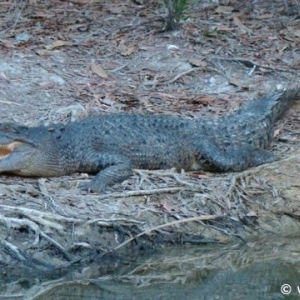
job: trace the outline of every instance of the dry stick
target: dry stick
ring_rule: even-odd
[[[20,11],[17,17],[16,18],[15,22],[12,27],[13,28],[8,28],[2,31],[1,32],[1,33],[5,33],[8,29],[11,29],[12,32],[15,32],[15,28],[17,24],[18,23],[20,18],[21,18],[21,15],[24,9],[27,5],[27,4],[25,1],[23,6],[22,6]]]
[[[25,215],[26,217],[39,224],[47,227],[50,228],[57,230],[59,232],[63,231],[66,228],[60,224],[59,225],[57,221],[54,222],[46,220],[45,219],[38,216]]]
[[[20,227],[25,226],[29,227],[30,228],[35,232],[35,234],[39,235],[44,238],[49,242],[59,249],[69,261],[73,261],[74,259],[61,245],[46,234],[41,230],[37,224],[32,221],[23,219],[11,218],[0,215],[0,222],[8,224],[11,222]]]
[[[227,230],[221,228],[208,224],[207,226],[214,229],[218,231],[220,231],[227,235],[228,236],[233,236],[238,238],[244,242],[246,245],[247,241],[244,238],[237,234],[228,232]]]
[[[210,67],[195,67],[197,68],[193,68],[183,72],[177,75],[173,78],[170,80],[166,82],[157,83],[156,85],[159,85],[167,83],[169,84],[174,82],[180,78],[181,77],[192,72],[203,69],[206,70],[207,70],[207,69],[215,72],[223,76],[224,76],[224,74],[218,70],[214,68]]]
[[[134,170],[135,173],[137,173],[139,178],[140,178],[139,181],[139,187],[141,187],[144,181],[148,181],[146,182],[151,183],[151,181],[145,173],[146,172],[144,172],[141,170]]]
[[[47,235],[42,231],[40,231],[40,235],[44,238],[49,242],[59,249],[63,254],[68,261],[73,261],[75,260],[61,245],[56,241]]]
[[[21,214],[28,217],[29,218],[35,218],[37,217],[42,219],[46,218],[47,219],[51,219],[56,221],[76,223],[83,223],[83,220],[82,220],[75,218],[66,217],[56,214],[45,212],[40,211],[32,209],[22,207],[18,207],[6,205],[0,205],[0,209],[2,209],[5,211],[13,212],[16,213]]]
[[[185,75],[198,70],[203,69],[203,67],[195,67],[197,68],[193,68],[185,71],[177,75],[172,79],[168,81],[168,83],[172,83],[179,79],[181,77]]]
[[[233,174],[231,177],[230,181],[230,185],[228,188],[226,194],[225,192],[225,197],[230,197],[234,191],[237,185],[237,181],[243,177],[252,176],[256,173],[260,172],[261,170],[266,168],[266,165],[261,165],[257,166],[248,170],[245,170],[237,174]],[[279,162],[277,161],[275,161],[268,164],[270,167],[272,164],[275,165]],[[287,161],[291,158],[289,157],[281,160],[282,161],[287,160]],[[300,157],[296,155],[294,155],[297,157]]]
[[[91,224],[98,223],[98,225],[102,225],[107,226],[111,225],[112,223],[119,222],[126,222],[130,224],[132,223],[135,224],[143,224],[146,222],[130,219],[122,218],[110,219],[98,218],[86,222],[85,224],[89,225]]]
[[[26,253],[14,245],[2,239],[0,239],[0,246],[4,247],[7,252],[9,252],[10,256],[15,259],[22,262],[23,264],[28,266],[30,264],[32,267],[37,268],[29,261],[37,261],[38,263],[44,265],[42,266],[53,267],[47,263],[42,262],[33,258],[29,258],[29,260],[25,255]],[[24,256],[23,254],[22,252],[24,252]]]
[[[15,228],[17,224],[20,229],[23,226],[29,227],[33,231],[37,234],[39,234],[41,230],[40,229],[38,225],[32,221],[31,220],[14,218],[10,217],[6,217],[2,215],[0,215],[0,223],[6,224],[9,228],[11,226],[10,223],[14,223],[16,225],[14,226]]]
[[[165,17],[163,16],[156,16],[152,18],[150,18],[135,25],[126,25],[121,28],[120,27],[117,31],[124,33],[130,30],[131,31],[137,28],[137,27],[149,24],[151,24],[156,21],[160,21],[163,22],[165,21]]]
[[[282,71],[290,72],[294,73],[298,71],[296,70],[292,70],[287,68],[275,67],[262,64],[259,63],[250,59],[243,58],[237,57],[230,58],[222,57],[214,56],[216,57],[211,57],[211,59],[216,59],[228,61],[233,61],[246,62],[252,64],[252,65],[264,68],[273,70],[274,72],[275,70]]]
[[[177,75],[170,80],[164,80],[160,82],[159,83],[156,79],[152,81],[147,83],[146,85],[152,85],[152,88],[155,84],[155,86],[159,85],[168,84],[172,83],[179,79],[181,77],[185,75],[198,70],[203,69],[203,67],[195,67],[197,68],[192,68],[181,73]]]
[[[61,208],[49,194],[46,187],[45,183],[46,179],[45,178],[41,178],[37,180],[39,181],[38,182],[39,188],[41,192],[44,196],[49,205],[59,214],[65,216],[67,216],[66,212]]]
[[[174,178],[176,182],[180,183],[182,185],[186,186],[194,192],[201,191],[203,190],[200,185],[195,184],[187,182],[181,179],[180,178],[180,174],[179,174],[176,172],[172,172],[172,170],[169,172],[165,172],[157,170],[142,170],[134,169],[134,172],[138,174],[141,178],[140,187],[142,184],[143,180],[146,180],[150,182],[152,181],[145,175],[147,174],[154,175],[162,177],[170,177]]]
[[[131,238],[112,249],[110,252],[113,251],[117,250],[122,247],[134,240],[143,235],[148,234],[153,231],[156,230],[167,227],[180,224],[189,222],[198,221],[214,220],[221,216],[217,215],[207,215],[205,216],[201,216],[189,218],[181,220],[175,221],[165,224],[159,225],[148,230],[146,230]]]
[[[184,190],[184,187],[172,187],[170,188],[165,188],[149,190],[134,191],[130,191],[121,193],[111,193],[106,195],[102,195],[97,198],[97,200],[102,200],[104,199],[113,197],[118,198],[123,198],[133,196],[140,196],[157,194],[166,193],[173,193]]]
[[[176,173],[170,172],[171,173],[166,173],[154,170],[141,170],[135,169],[134,171],[140,175],[144,173],[157,175],[160,176],[170,176],[172,177],[178,182],[185,185],[187,187],[176,187],[162,188],[149,190],[131,191],[124,192],[120,193],[112,193],[104,195],[99,196],[96,200],[102,200],[108,198],[114,197],[115,198],[122,198],[134,196],[141,196],[158,194],[167,193],[174,193],[180,191],[186,190],[187,191],[195,191],[193,192],[201,191],[201,187],[180,180],[178,176],[176,176]]]
[[[0,100],[0,103],[12,105],[17,105],[21,106],[21,104],[14,102],[10,101],[6,101]]]
[[[1,245],[8,250],[20,261],[25,261],[26,259],[21,253],[19,250],[19,248],[12,244],[8,242],[3,239],[0,239],[0,245]]]
[[[115,73],[121,70],[127,66],[128,65],[130,64],[128,63],[127,63],[123,65],[114,69],[113,69],[109,71]]]
[[[190,183],[180,179],[179,176],[179,174],[175,174],[175,172],[172,177],[179,183],[183,185],[188,186],[190,188],[191,188],[196,191],[196,190],[201,191],[202,191],[200,186],[196,184]]]

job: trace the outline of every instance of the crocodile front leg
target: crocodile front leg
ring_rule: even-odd
[[[129,177],[133,173],[131,160],[125,156],[117,154],[106,153],[100,152],[102,153],[95,153],[86,155],[80,167],[80,172],[96,173],[95,177],[87,185],[79,186],[87,191],[102,193],[109,186],[111,186],[117,183],[120,183]]]

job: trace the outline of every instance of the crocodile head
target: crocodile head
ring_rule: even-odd
[[[32,171],[35,169],[34,163],[39,153],[38,149],[32,141],[28,138],[28,134],[29,128],[24,126],[18,126],[14,124],[6,123],[4,124],[0,124],[0,173],[10,173],[18,175],[29,176],[37,173]]]

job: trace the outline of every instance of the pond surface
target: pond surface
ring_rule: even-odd
[[[262,240],[230,245],[205,245],[201,246],[168,248],[162,251],[130,258],[120,261],[106,261],[102,258],[88,266],[83,267],[70,271],[62,276],[31,278],[29,273],[27,278],[13,278],[12,274],[2,285],[0,291],[1,299],[120,299],[124,300],[129,299],[233,299],[300,299],[299,255],[300,249],[299,238],[289,237],[291,238],[270,237]]]
[[[299,288],[299,273],[296,266],[286,263],[278,261],[272,261],[267,263],[257,264],[239,271],[227,271],[217,272],[208,276],[203,282],[203,278],[186,283],[169,283],[155,284],[143,287],[139,287],[116,280],[112,280],[93,282],[87,284],[70,282],[54,288],[32,299],[107,299],[111,300],[116,299],[124,300],[128,299],[168,299],[172,300],[193,299],[299,299],[300,295]],[[289,288],[294,289],[287,297],[283,293],[289,294]]]

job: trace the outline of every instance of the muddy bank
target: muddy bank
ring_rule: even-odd
[[[26,184],[30,189],[20,187],[24,183],[24,179],[4,178],[14,184],[2,184],[1,192],[4,197],[0,206],[2,215],[1,222],[1,245],[2,265],[16,265],[20,268],[36,268],[45,270],[67,264],[84,263],[113,254],[119,257],[147,252],[174,245],[194,245],[215,243],[220,244],[241,241],[246,242],[250,239],[276,235],[285,236],[299,232],[299,201],[298,168],[300,157],[300,152],[295,151],[293,155],[279,161],[240,173],[202,178],[196,178],[190,175],[179,175],[170,171],[162,172],[144,172],[148,179],[141,182],[141,170],[137,176],[129,180],[127,184],[143,187],[139,190],[107,193],[102,195],[85,193],[70,184],[75,177],[66,177],[47,180],[25,179]],[[157,180],[160,187],[150,187]],[[161,181],[165,181],[168,187],[161,187]]]
[[[69,3],[50,1],[33,4],[8,2],[1,7],[0,80],[0,115],[1,121],[25,124],[30,126],[71,121],[89,115],[124,112],[159,113],[197,118],[217,118],[235,109],[242,103],[280,87],[290,88],[299,81],[298,52],[299,44],[297,14],[294,6],[285,4],[278,0],[270,6],[267,2],[231,1],[231,6],[221,6],[211,1],[201,1],[189,4],[179,32],[164,31],[166,11],[162,1],[142,1],[138,4],[133,1],[112,1],[90,2],[78,1]],[[180,245],[225,244],[237,242],[247,243],[250,239],[276,235],[286,236],[299,231],[299,187],[298,183],[299,147],[299,103],[275,129],[277,140],[273,146],[274,153],[280,158],[277,162],[237,174],[177,173],[171,170],[149,171],[137,170],[131,178],[101,195],[84,193],[77,186],[89,180],[88,174],[76,174],[59,178],[43,179],[22,178],[0,175],[0,266],[4,273],[29,271],[43,274],[51,271],[64,272],[76,264],[86,265],[95,260],[115,255],[122,260],[128,256]]]

